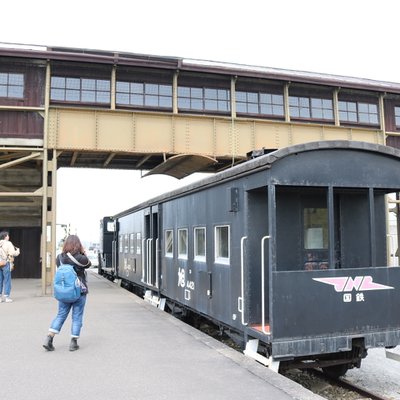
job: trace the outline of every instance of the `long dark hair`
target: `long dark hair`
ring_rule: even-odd
[[[62,252],[66,255],[69,251],[72,254],[83,253],[84,251],[83,247],[79,238],[77,235],[69,235],[65,241],[64,243]]]

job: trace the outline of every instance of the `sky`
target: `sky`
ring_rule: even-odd
[[[189,58],[348,76],[400,83],[399,30],[400,0],[246,0],[205,0],[194,2],[183,0],[122,1],[117,0],[107,3],[89,0],[70,0],[66,2],[20,0],[3,4],[0,28],[0,42],[49,46],[60,46]],[[140,177],[140,171],[127,171],[62,169],[58,171],[57,224],[71,224],[75,232],[85,241],[98,241],[98,230],[100,218],[126,209],[148,198],[187,183],[165,176]],[[202,176],[197,174],[187,179],[192,181]],[[72,186],[76,195],[70,195]]]

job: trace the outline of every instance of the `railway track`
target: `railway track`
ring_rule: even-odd
[[[378,400],[390,400],[390,398],[381,395],[354,384],[342,377],[340,378],[336,378],[330,377],[321,371],[316,369],[312,369],[307,371],[289,371],[283,375],[293,380],[317,394],[330,400],[336,400],[339,398],[345,400],[359,400],[363,399]]]
[[[346,389],[350,390],[359,394],[367,399],[376,400],[391,400],[387,397],[385,397],[365,389],[348,381],[344,378],[340,378],[336,380],[336,384],[340,385]]]
[[[378,394],[354,384],[342,377],[338,378],[329,377],[319,369],[311,369],[306,371],[295,370],[297,374],[290,370],[283,375],[293,380],[319,395],[329,400],[357,400],[391,400],[391,398]],[[238,351],[241,351],[240,347],[231,340],[225,335],[220,332],[215,325],[206,320],[202,319],[200,323],[193,324],[192,321],[184,321],[212,337],[222,342],[228,346]],[[307,380],[304,379],[305,374],[316,379],[312,383],[312,378]],[[303,375],[303,379],[298,377]]]

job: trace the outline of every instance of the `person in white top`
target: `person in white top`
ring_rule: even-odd
[[[20,255],[20,249],[14,246],[10,240],[9,236],[9,232],[3,230],[0,234],[0,258],[7,260],[6,264],[0,268],[0,302],[4,302],[9,303],[13,301],[10,297],[11,287],[11,262],[10,257],[14,257]],[[4,294],[4,300],[2,299]]]

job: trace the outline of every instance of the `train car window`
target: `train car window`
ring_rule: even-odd
[[[187,258],[188,254],[188,230],[186,229],[178,229],[178,257],[181,258]]]
[[[215,262],[229,264],[230,260],[230,228],[227,224],[223,226],[215,226]]]
[[[129,251],[129,235],[127,234],[125,234],[124,241],[124,252],[126,255]]]
[[[328,261],[327,259],[329,242],[328,237],[328,212],[327,208],[320,208],[313,207],[309,208],[304,208],[303,212],[304,230],[304,241],[305,261],[304,270],[324,269],[328,269]]]
[[[123,235],[120,235],[119,238],[119,253],[122,253],[123,251]]]
[[[137,233],[136,234],[136,254],[139,255],[141,254],[141,233],[139,232]]]
[[[165,233],[165,256],[168,257],[173,257],[173,230],[166,230]]]
[[[134,238],[135,240],[135,234],[131,233],[133,234],[130,234],[130,253],[133,254],[135,253],[135,243]]]
[[[195,228],[194,229],[194,256],[195,260],[201,261],[205,261],[206,257],[206,228],[204,227],[197,227]]]
[[[108,221],[106,226],[107,232],[114,232],[115,230],[115,225],[114,221]]]
[[[304,208],[304,247],[306,250],[319,249],[328,249],[328,212],[327,208]]]

